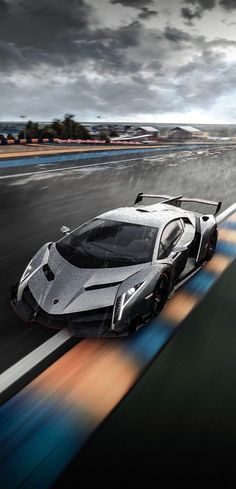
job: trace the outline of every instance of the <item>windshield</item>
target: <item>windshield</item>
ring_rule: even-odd
[[[80,268],[98,268],[119,267],[139,264],[152,261],[153,251],[157,235],[158,229],[153,227],[108,220],[98,219],[94,219],[72,232],[56,243],[56,247],[59,253],[70,263]]]

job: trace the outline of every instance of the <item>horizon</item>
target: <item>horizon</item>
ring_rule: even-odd
[[[216,123],[210,122],[192,122],[192,123],[180,121],[177,122],[173,121],[166,122],[142,121],[131,121],[121,120],[117,121],[111,120],[89,120],[87,121],[83,120],[79,120],[74,116],[75,121],[81,124],[100,124],[98,125],[107,124],[133,125],[141,124],[139,125],[145,125],[145,126],[154,124],[155,125],[170,126],[168,125],[185,126],[236,126],[236,122],[234,123],[220,122]],[[29,121],[41,124],[49,124],[58,117],[54,117],[51,119],[46,120],[34,119],[27,119],[24,121],[18,119],[0,120],[0,125],[5,124],[20,124],[24,125]]]

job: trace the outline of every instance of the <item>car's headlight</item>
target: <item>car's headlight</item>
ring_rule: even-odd
[[[31,261],[26,268],[20,280],[20,282],[22,282],[34,271],[35,267],[33,266],[33,262],[31,259]]]
[[[20,280],[20,284],[21,283],[26,279],[33,273],[37,271],[40,267],[47,263],[50,252],[50,249],[53,243],[49,242],[44,244],[33,257],[27,266]]]
[[[114,315],[114,319],[113,321],[114,323],[120,320],[124,309],[130,301],[138,291],[144,284],[146,282],[142,282],[138,284],[134,286],[133,286],[117,298],[115,308]]]

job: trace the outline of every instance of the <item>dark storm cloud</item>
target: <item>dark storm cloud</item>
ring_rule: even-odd
[[[202,8],[203,10],[210,9],[214,8],[216,4],[216,0],[184,0],[184,3],[189,4],[197,5],[198,6]]]
[[[4,41],[15,43],[19,46],[33,46],[39,48],[49,47],[73,38],[78,34],[81,35],[88,27],[88,20],[90,11],[90,7],[82,0],[67,0],[67,3],[63,0],[41,0],[37,3],[30,0],[22,0],[20,1],[14,0],[6,6],[4,0],[0,0],[4,8],[0,10],[1,14],[0,19],[0,39]]]
[[[112,27],[106,25],[102,27],[95,21],[98,5],[87,4],[85,0],[42,0],[37,4],[29,0],[0,0],[0,93],[1,113],[10,114],[31,113],[34,117],[62,115],[66,111],[85,114],[88,110],[109,115],[126,116],[177,111],[186,112],[200,107],[209,109],[218,97],[233,90],[235,85],[235,66],[225,62],[225,49],[235,45],[230,41],[220,39],[209,41],[203,36],[197,36],[169,24],[164,26],[161,14],[156,18],[161,22],[154,28],[152,23],[142,21],[158,15],[155,7],[158,2],[141,0],[111,0],[119,6],[120,12],[127,11],[124,7],[136,7],[126,22],[117,20]],[[211,9],[214,2],[201,0],[180,0],[178,5],[190,10],[190,15],[184,19],[191,22],[207,9]],[[231,2],[222,0],[226,9],[231,10]],[[132,20],[135,14],[137,20]]]
[[[187,24],[192,25],[193,25],[193,20],[196,19],[200,19],[202,16],[203,11],[199,8],[197,8],[194,10],[189,9],[188,7],[185,7],[181,9],[181,11],[182,17],[185,19]]]
[[[143,29],[142,23],[137,20],[126,25],[112,29],[108,28],[91,28],[90,19],[91,7],[82,0],[70,0],[66,2],[62,0],[43,0],[38,4],[34,4],[29,0],[14,1],[5,8],[5,0],[0,0],[3,5],[4,14],[0,19],[0,72],[14,69],[27,69],[41,63],[58,66],[63,66],[65,70],[69,70],[71,64],[82,65],[91,61],[97,64],[95,70],[101,73],[105,70],[113,73],[118,70],[122,72],[138,69],[139,65],[134,61],[127,59],[126,54],[127,49],[138,45]]]
[[[182,7],[181,11],[182,17],[186,20],[188,24],[192,24],[194,19],[200,19],[207,10],[211,10],[215,8],[218,4],[225,9],[229,11],[236,9],[236,0],[219,0],[219,2],[216,0],[183,0],[184,7]],[[190,7],[186,6],[190,5]]]
[[[113,29],[108,28],[104,29],[92,30],[88,32],[86,40],[79,40],[75,42],[75,49],[77,49],[77,58],[73,54],[73,62],[76,58],[77,65],[92,62],[94,66],[95,71],[105,76],[106,74],[127,73],[133,73],[140,70],[140,66],[142,65],[142,60],[138,61],[129,56],[129,49],[138,48],[143,31],[143,26],[139,21],[135,21],[127,25]]]
[[[206,10],[212,10],[216,5],[216,0],[184,0],[183,3],[186,4],[190,4],[192,8],[190,8],[186,6],[181,9],[181,13],[183,18],[186,20],[187,24],[192,25],[194,19],[200,19]]]
[[[141,11],[138,16],[140,19],[145,20],[150,18],[151,17],[159,15],[157,14],[159,13],[155,10],[152,10],[146,7],[143,7],[141,10]]]
[[[77,36],[76,39],[70,39],[61,43],[59,39],[53,46],[51,43],[45,45],[40,49],[36,46],[17,46],[17,44],[4,41],[0,41],[0,76],[10,74],[20,70],[25,72],[29,69],[29,74],[41,66],[48,66],[51,70],[53,67],[63,69],[63,73],[75,72],[78,79],[82,72],[87,70],[87,68],[102,76],[106,77],[106,75],[113,76],[117,74],[138,73],[144,61],[133,59],[128,50],[138,48],[143,30],[142,24],[137,20],[125,26],[119,27],[116,29],[98,29],[94,30],[88,29],[85,36]]]
[[[115,4],[119,4],[125,7],[130,7],[139,9],[146,5],[148,5],[153,4],[153,0],[110,0],[110,3]]]
[[[231,10],[236,9],[236,1],[234,0],[220,0],[220,2],[219,2],[221,6],[230,11]]]
[[[167,39],[172,42],[178,44],[183,41],[184,42],[191,40],[191,35],[174,27],[170,26],[166,26],[165,30],[164,31],[164,35],[166,38]]]
[[[31,2],[31,0],[22,0],[21,2],[13,1],[3,10],[3,14],[0,18],[0,37],[1,43],[0,47],[1,53],[0,71],[7,66],[11,68],[14,62],[16,69],[20,65],[22,69],[26,69],[29,65],[34,66],[35,63],[40,63],[44,62],[54,65],[60,64],[65,66],[68,63],[73,62],[79,57],[82,50],[76,43],[77,40],[84,40],[88,39],[90,31],[89,26],[89,16],[91,9],[81,0],[69,0],[65,3],[64,0],[42,0],[37,4]],[[0,2],[4,4],[4,0],[0,0]]]

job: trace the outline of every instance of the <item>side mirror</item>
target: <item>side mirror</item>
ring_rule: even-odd
[[[62,226],[60,229],[60,231],[64,234],[68,234],[70,232],[70,228],[66,226]]]

